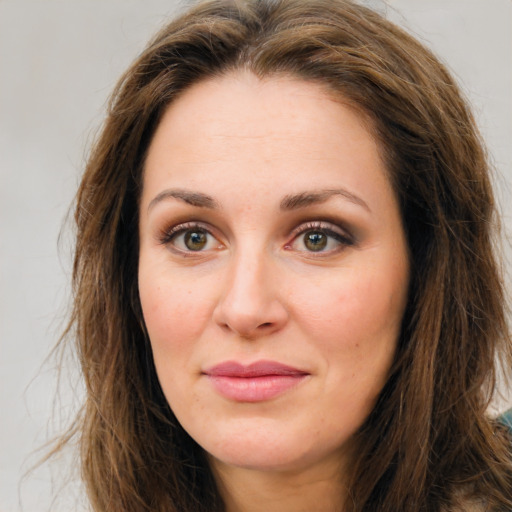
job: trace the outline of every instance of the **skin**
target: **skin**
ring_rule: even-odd
[[[393,359],[406,302],[409,277],[408,251],[398,206],[375,140],[361,114],[315,84],[284,76],[261,80],[247,72],[236,72],[193,85],[171,104],[157,128],[147,156],[141,202],[139,284],[143,312],[151,342],[158,377],[167,400],[181,424],[206,452],[229,511],[342,510],[345,477],[357,447],[353,436],[370,413],[387,378]],[[229,399],[218,392],[204,371],[213,365],[232,360],[247,364],[262,360],[277,361],[308,373],[298,384],[269,400],[246,402]],[[200,233],[202,241],[191,250],[186,241]]]

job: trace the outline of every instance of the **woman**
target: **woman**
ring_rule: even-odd
[[[512,509],[512,465],[507,427],[485,415],[495,386],[497,355],[509,367],[512,358],[504,312],[503,287],[493,249],[495,211],[484,151],[472,118],[452,78],[426,48],[372,11],[346,0],[204,1],[163,29],[123,77],[114,94],[104,128],[91,156],[76,200],[77,242],[74,272],[75,300],[73,321],[88,397],[78,424],[84,478],[93,510],[228,510],[439,511]]]

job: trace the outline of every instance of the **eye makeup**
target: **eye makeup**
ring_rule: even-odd
[[[355,242],[353,236],[337,225],[326,221],[308,221],[300,225],[292,231],[293,240],[285,245],[285,250],[294,250],[298,251],[309,252],[313,255],[330,255],[338,252],[347,247],[354,245]]]
[[[355,238],[347,229],[332,221],[320,220],[310,220],[299,223],[283,240],[288,240],[281,246],[285,251],[296,252],[304,256],[321,258],[336,255],[348,247],[354,246],[356,242]],[[167,247],[170,251],[179,256],[190,257],[195,256],[199,257],[226,248],[225,244],[220,240],[224,237],[209,223],[193,220],[173,224],[159,231],[157,235],[158,243]]]

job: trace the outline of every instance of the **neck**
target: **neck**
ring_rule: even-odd
[[[293,471],[266,471],[236,467],[225,464],[217,460],[211,460],[211,465],[222,497],[226,506],[226,512],[296,512],[318,510],[325,512],[343,512],[346,492],[342,477],[343,473],[338,460],[315,466],[310,466],[305,469]]]

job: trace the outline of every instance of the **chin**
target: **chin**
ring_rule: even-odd
[[[212,443],[205,443],[203,447],[209,455],[211,462],[220,464],[250,470],[268,472],[291,472],[303,470],[323,461],[335,458],[340,450],[339,444],[323,443],[318,443],[319,439],[315,435],[310,433],[307,437],[301,436],[295,436],[290,432],[286,435],[273,430],[267,431],[250,431],[246,429],[243,434],[233,435],[226,435],[223,440]]]
[[[220,453],[216,456],[208,454],[217,461],[225,465],[250,470],[268,472],[280,472],[297,470],[304,466],[304,461],[297,457],[297,453],[289,453],[281,451],[280,453],[260,447],[252,453],[242,453],[238,452]]]

